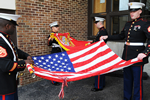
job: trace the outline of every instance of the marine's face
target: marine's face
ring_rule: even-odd
[[[133,20],[140,17],[140,15],[142,12],[142,10],[138,10],[136,11],[130,11],[130,16],[132,20]]]
[[[100,21],[96,23],[95,22],[95,26],[98,28],[100,28],[101,22]]]
[[[6,24],[8,25],[7,28],[6,33],[10,35],[14,34],[16,26],[17,25],[11,24]]]
[[[59,31],[59,27],[52,27],[52,31],[57,33]]]

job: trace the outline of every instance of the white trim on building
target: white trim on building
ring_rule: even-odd
[[[2,9],[15,10],[16,10],[16,5],[15,0],[0,0],[0,8]]]

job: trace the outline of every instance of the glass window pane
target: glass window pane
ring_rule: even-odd
[[[128,10],[129,7],[128,6],[129,0],[114,0],[110,1],[113,3],[111,3],[112,5],[111,9],[112,7],[111,11],[116,12],[114,11],[119,11]]]
[[[129,0],[119,0],[119,11],[128,10],[129,7],[128,6]]]
[[[93,4],[94,10],[93,8],[93,13],[99,13],[106,12],[106,4],[106,0],[105,1],[105,2],[101,3],[100,0],[93,0]]]
[[[115,11],[113,12],[118,11],[119,11],[119,0],[112,0],[112,4],[111,2],[112,6],[112,11]]]
[[[120,33],[122,30],[125,24],[128,20],[128,15],[123,15],[125,16],[115,16],[111,18],[111,23],[112,21],[111,28],[111,35],[115,35]]]
[[[150,15],[150,0],[147,0],[144,2],[146,6],[144,10],[145,10],[143,15]]]

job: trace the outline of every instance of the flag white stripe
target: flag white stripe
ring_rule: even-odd
[[[85,61],[90,59],[97,55],[97,54],[106,50],[107,48],[108,50],[108,46],[106,45],[102,46],[104,47],[99,48],[94,52],[85,56],[78,59],[72,62],[73,64]]]
[[[43,72],[39,71],[35,71],[35,74],[42,75],[43,76],[55,78],[60,78],[58,76],[54,76],[49,73],[51,72],[47,73],[45,72],[47,71],[41,71]],[[58,74],[57,73],[57,75],[58,75]]]
[[[106,63],[106,64],[92,70],[92,71],[96,71],[105,69],[111,67],[117,63],[118,63],[123,60],[119,57],[115,59],[108,63]]]
[[[108,64],[106,64],[97,68],[92,70],[88,72],[86,73],[88,74],[84,74],[85,76],[86,75],[100,71],[107,68],[111,67],[115,64],[121,61],[119,57],[118,58],[114,60]],[[74,75],[75,76],[70,76],[67,78],[75,78],[79,76],[78,74],[78,76]],[[114,70],[110,70],[111,72],[116,70],[120,68],[115,68]],[[82,73],[81,77],[83,75],[83,74]]]
[[[97,64],[107,59],[108,59],[114,55],[115,55],[114,52],[110,51],[112,52],[110,52],[107,54],[96,59],[92,61],[85,65],[79,66],[75,66],[78,68],[75,68],[75,71],[78,72],[89,68],[92,67]],[[119,61],[120,61],[120,60],[119,59]]]
[[[68,55],[71,60],[73,58],[79,56],[83,54],[96,47],[100,45],[101,42],[102,44],[102,41],[98,42],[95,44],[87,48],[74,53]]]

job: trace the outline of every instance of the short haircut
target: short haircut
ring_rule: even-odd
[[[12,24],[10,21],[0,18],[0,27],[4,27],[8,24]]]

